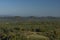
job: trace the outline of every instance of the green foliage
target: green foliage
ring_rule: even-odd
[[[57,21],[24,21],[26,22],[22,21],[24,22],[1,22],[0,25],[0,39],[3,40],[46,40],[44,39],[40,39],[36,38],[34,39],[33,37],[29,39],[26,38],[28,34],[29,35],[36,33],[38,35],[44,35],[44,36],[49,38],[49,40],[60,40],[60,35],[59,37],[60,33],[60,30],[58,30],[56,29],[60,29],[60,20],[59,22]],[[16,16],[16,18],[17,18],[17,17]],[[19,17],[18,16],[18,18],[19,18]],[[31,32],[32,32],[32,33],[31,34]]]

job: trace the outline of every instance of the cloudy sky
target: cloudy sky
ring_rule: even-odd
[[[0,0],[0,15],[4,15],[13,16],[60,16],[60,0]]]

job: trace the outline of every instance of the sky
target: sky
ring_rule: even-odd
[[[0,15],[14,16],[59,16],[60,18],[60,0],[0,0]]]

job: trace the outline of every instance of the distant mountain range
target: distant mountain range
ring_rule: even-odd
[[[44,18],[53,19],[60,19],[60,17],[51,17],[53,16],[42,17],[30,16],[26,17],[16,16],[0,16],[0,18],[28,18],[39,19],[46,19]]]
[[[0,16],[0,20],[6,21],[4,20],[13,21],[29,21],[27,20],[36,21],[40,21],[51,20],[60,20],[60,17],[54,17],[50,16],[44,17],[40,17],[30,16],[26,17],[16,16],[2,16],[4,17]]]

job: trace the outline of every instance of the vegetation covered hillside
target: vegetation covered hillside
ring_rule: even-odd
[[[0,40],[60,40],[60,17],[33,17],[35,16],[27,17],[21,17],[17,16],[15,17],[0,17]]]

